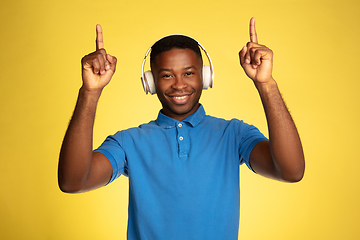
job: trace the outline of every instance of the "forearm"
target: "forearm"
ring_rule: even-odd
[[[92,156],[92,152],[93,130],[96,108],[100,94],[100,92],[90,92],[81,88],[78,97],[75,109],[71,120],[64,138],[60,153],[58,171],[58,175],[59,185],[62,190],[68,192],[76,191],[81,189],[85,183],[90,171]]]
[[[275,80],[272,80],[267,83],[257,83],[255,84],[260,95],[264,108],[268,125],[270,148],[271,155],[274,166],[275,176],[284,181],[299,181],[303,176],[305,165],[304,160],[304,156],[301,141],[298,132],[291,116],[282,98]]]

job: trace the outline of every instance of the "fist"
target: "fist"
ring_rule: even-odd
[[[244,70],[247,76],[252,79],[256,83],[265,83],[272,80],[273,53],[272,50],[263,45],[258,44],[257,35],[255,28],[255,19],[251,17],[250,24],[250,41],[242,49],[239,53],[240,63]]]
[[[101,26],[97,24],[96,29],[96,51],[87,55],[83,57],[81,62],[82,64],[82,74],[83,86],[86,90],[91,91],[101,91],[110,81],[114,73],[115,73],[117,60],[116,57],[112,56],[106,52],[104,48],[102,30]]]

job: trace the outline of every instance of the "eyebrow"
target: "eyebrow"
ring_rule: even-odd
[[[196,70],[198,69],[193,65],[190,66],[183,69],[185,70],[192,69],[192,68]]]
[[[189,66],[182,69],[185,70],[193,69],[197,70],[197,68],[193,65]],[[159,73],[165,71],[172,71],[172,69],[162,68],[160,70],[159,68]]]

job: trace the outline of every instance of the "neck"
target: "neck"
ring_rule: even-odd
[[[197,111],[200,105],[200,103],[197,103],[190,111],[183,113],[174,112],[169,109],[165,108],[164,108],[160,111],[165,115],[178,121],[182,121]]]

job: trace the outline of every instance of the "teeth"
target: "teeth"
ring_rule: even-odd
[[[173,97],[176,99],[180,99],[178,100],[186,98],[188,96],[184,95],[186,96],[182,96],[176,97],[178,96]]]

